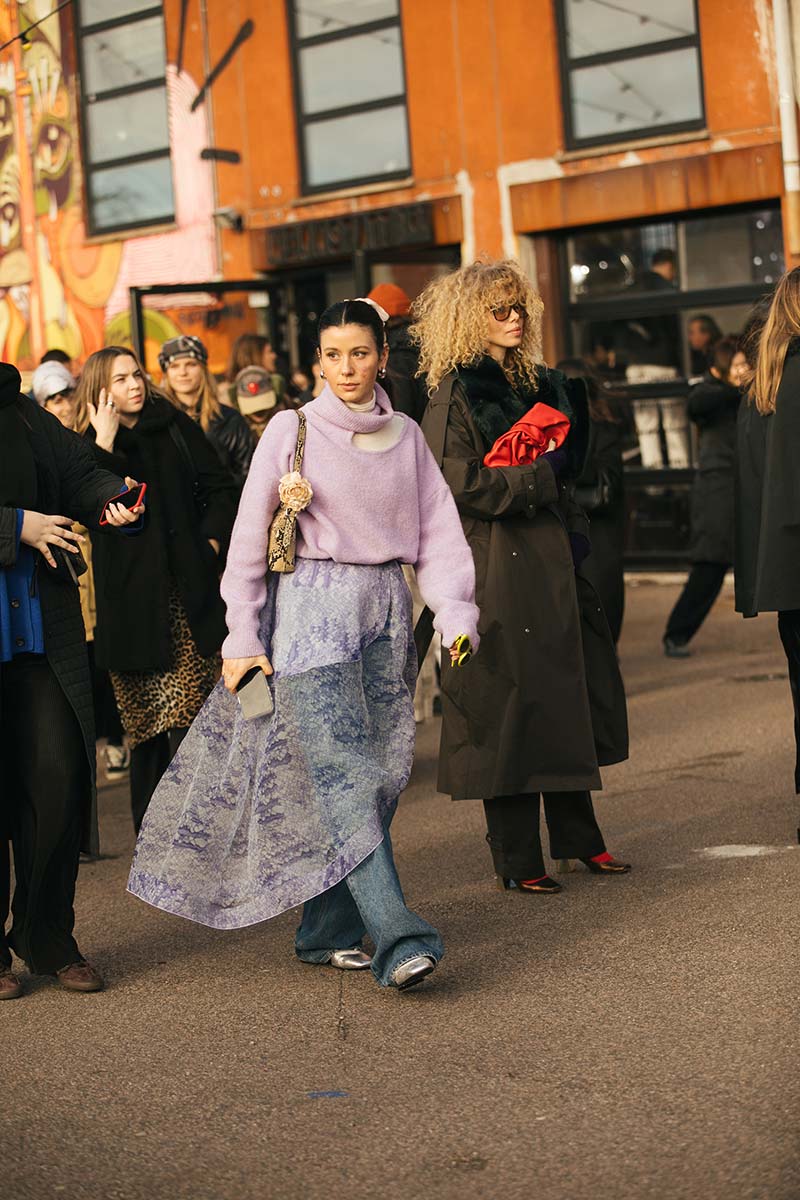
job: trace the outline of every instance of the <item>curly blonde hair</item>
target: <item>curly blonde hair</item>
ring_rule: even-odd
[[[513,386],[535,391],[538,387],[537,366],[542,363],[542,326],[543,302],[517,263],[511,260],[491,261],[481,260],[432,281],[415,301],[412,310],[416,320],[409,332],[420,347],[420,375],[426,376],[429,394],[433,393],[443,378],[452,370],[477,363],[486,353],[488,312],[505,304],[518,303],[527,311],[521,344],[507,352],[503,369]]]

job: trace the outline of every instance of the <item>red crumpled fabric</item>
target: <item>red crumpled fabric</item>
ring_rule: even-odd
[[[544,403],[538,402],[504,434],[499,437],[484,458],[484,465],[492,467],[524,465],[532,462],[549,450],[561,448],[567,437],[570,429],[570,420],[564,414]]]

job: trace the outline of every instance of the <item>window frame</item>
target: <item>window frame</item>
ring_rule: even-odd
[[[407,179],[411,173],[412,155],[410,129],[408,115],[408,85],[400,0],[397,15],[301,38],[298,33],[294,0],[286,0],[292,74],[293,100],[300,170],[301,194],[310,196],[400,179]],[[402,63],[402,92],[390,97],[327,109],[306,116],[303,109],[300,58],[301,50],[362,35],[380,32],[385,29],[397,29]],[[399,106],[403,106],[409,160],[408,165],[396,171],[352,177],[318,184],[310,184],[305,132],[308,126],[330,120]]]
[[[664,137],[704,129],[706,125],[705,81],[699,23],[698,0],[693,0],[695,27],[694,34],[573,58],[569,56],[566,6],[567,0],[554,0],[557,33],[559,65],[565,143],[567,150],[578,150],[607,145],[612,145],[654,137]],[[572,75],[576,70],[662,54],[689,48],[696,49],[701,115],[696,119],[668,124],[648,125],[622,131],[616,136],[610,132],[586,138],[579,137],[575,131],[572,107]]]
[[[84,42],[87,37],[115,29],[134,25],[144,20],[160,17],[164,28],[166,65],[166,36],[164,3],[153,3],[135,12],[83,25],[80,0],[76,0],[73,29],[77,53],[79,92],[79,125],[82,150],[81,161],[84,184],[84,208],[87,233],[95,238],[174,225],[176,219],[174,178],[173,176],[171,212],[140,220],[131,220],[116,224],[97,224],[94,218],[94,204],[91,187],[92,176],[99,171],[168,159],[171,167],[171,146],[169,142],[164,149],[147,151],[131,155],[93,161],[90,148],[88,111],[90,103],[132,95],[161,86],[164,90],[169,139],[169,98],[166,72],[160,76],[100,92],[89,92],[86,87]]]
[[[574,324],[581,321],[621,320],[629,317],[681,316],[711,308],[756,303],[773,289],[775,285],[760,281],[681,289],[628,293],[612,293],[604,297],[572,299],[570,293],[570,269],[569,241],[579,234],[624,229],[649,224],[655,219],[651,217],[631,218],[566,228],[555,234],[556,239],[559,285],[564,296],[562,336],[567,355],[580,355],[580,347],[575,341]],[[677,211],[656,215],[659,222],[674,223],[677,231],[683,223],[706,217],[746,214],[767,209],[781,214],[780,198],[774,197],[754,202]],[[644,385],[622,385],[634,389]],[[682,374],[681,379],[685,380],[691,376]]]

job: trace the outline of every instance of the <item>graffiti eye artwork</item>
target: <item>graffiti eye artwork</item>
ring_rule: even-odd
[[[69,129],[63,124],[53,119],[45,119],[39,131],[35,152],[34,163],[38,182],[42,186],[46,187],[59,207],[65,203],[68,197],[71,183],[72,150],[72,139]]]
[[[20,215],[19,210],[20,192],[19,165],[17,155],[10,155],[6,159],[0,172],[0,248],[4,251],[15,247],[18,242],[20,233]]]
[[[0,90],[0,161],[2,160],[10,145],[13,134],[13,109],[11,96],[5,91]]]

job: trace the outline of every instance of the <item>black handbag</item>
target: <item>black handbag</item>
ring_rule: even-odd
[[[611,499],[611,490],[608,481],[601,476],[593,485],[577,486],[574,493],[576,502],[588,513],[601,511],[607,508]]]

